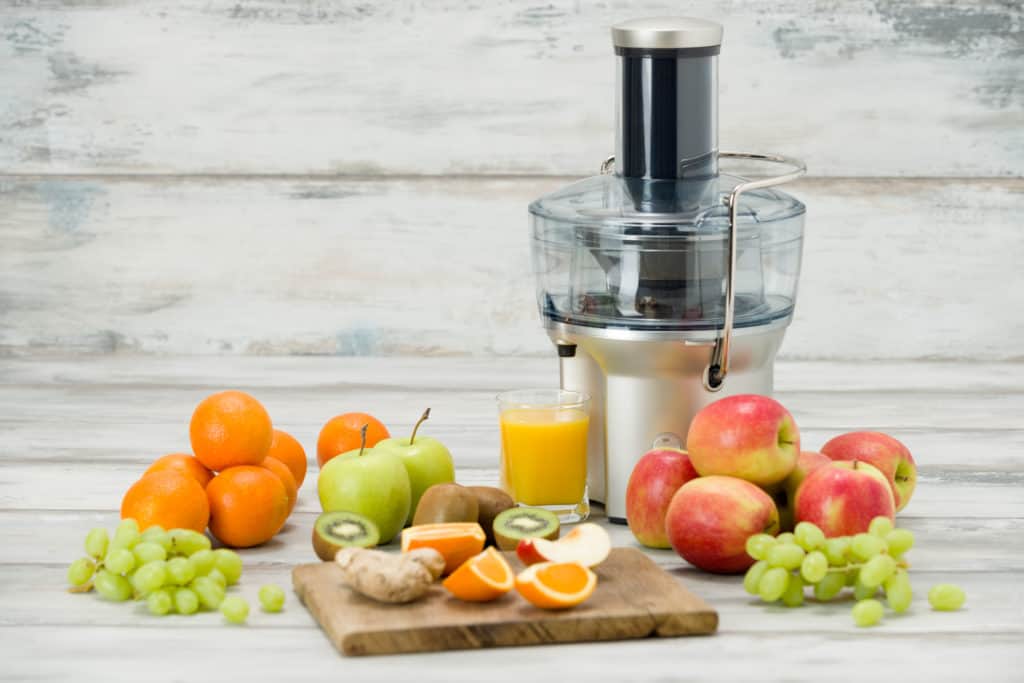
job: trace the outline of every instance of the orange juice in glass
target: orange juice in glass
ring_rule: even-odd
[[[550,509],[558,514],[561,521],[569,523],[585,520],[590,513],[586,485],[587,475],[587,436],[589,424],[588,409],[589,397],[579,392],[553,390],[521,390],[506,392],[498,396],[502,444],[501,465],[501,484],[517,504]]]

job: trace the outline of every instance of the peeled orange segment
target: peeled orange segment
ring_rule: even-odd
[[[529,566],[516,577],[515,584],[517,591],[528,601],[538,607],[546,609],[561,609],[571,607],[582,603],[592,595],[597,585],[597,576],[586,567],[576,562],[547,562]]]
[[[479,523],[471,522],[469,523],[447,523],[429,524],[409,527],[401,532],[401,550],[405,552],[424,547],[436,549],[446,560],[444,574],[451,574],[462,564],[482,551],[487,537]]]
[[[467,601],[478,602],[486,602],[496,599],[509,592],[515,585],[513,572],[504,557],[492,547],[466,561],[444,580],[442,585],[457,598]]]

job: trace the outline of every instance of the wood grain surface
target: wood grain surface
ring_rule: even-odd
[[[669,0],[466,3],[461,1],[235,0],[76,1],[6,0],[0,4],[0,68],[0,167],[23,173],[448,174],[509,173],[590,175],[613,147],[614,60],[608,27],[628,17],[686,14],[719,20],[727,27],[720,63],[722,146],[729,149],[786,152],[806,159],[815,174],[834,176],[1018,176],[1024,145],[1024,14],[1019,0],[871,0],[693,1],[682,6]]]
[[[714,609],[635,548],[615,548],[604,562],[594,569],[599,581],[596,590],[586,602],[567,610],[543,610],[532,606],[513,591],[486,605],[461,602],[436,583],[420,600],[404,605],[385,605],[354,592],[342,583],[340,570],[332,561],[298,565],[292,572],[293,588],[334,646],[344,655],[378,655],[595,641],[615,641],[649,637],[671,637],[712,634],[717,628],[718,616]],[[515,573],[524,568],[514,553],[503,553]]]
[[[246,628],[227,627],[216,613],[156,618],[142,609],[63,592],[66,564],[81,552],[81,539],[91,526],[114,526],[121,494],[156,456],[187,445],[187,418],[199,396],[232,386],[259,396],[279,426],[295,433],[311,454],[319,425],[334,412],[356,409],[376,410],[398,433],[410,426],[426,401],[436,406],[426,431],[452,448],[463,484],[494,483],[497,435],[492,396],[499,390],[553,383],[554,358],[353,358],[151,357],[105,356],[0,359],[0,587],[0,681],[176,681],[238,676],[254,682],[298,678],[307,681],[563,681],[576,674],[607,683],[637,680],[763,681],[778,678],[801,681],[867,679],[919,681],[1017,681],[1024,662],[1024,596],[1019,587],[1024,579],[1024,460],[1024,376],[1009,363],[783,362],[778,367],[779,399],[792,410],[806,443],[815,448],[838,431],[880,427],[907,442],[922,472],[914,498],[898,519],[917,539],[909,556],[916,595],[911,610],[872,629],[854,628],[847,603],[788,609],[764,605],[744,593],[738,578],[695,571],[670,550],[643,552],[717,610],[720,619],[719,634],[708,638],[648,639],[626,642],[382,657],[341,658],[291,592],[282,614],[265,614],[256,607],[257,588],[268,582],[288,587],[293,566],[314,560],[308,537],[317,512],[315,459],[293,515],[280,535],[264,546],[244,551],[245,575],[236,591],[254,606]],[[961,585],[969,595],[966,609],[952,614],[931,611],[924,596],[931,584],[949,581]],[[626,527],[606,525],[616,547],[637,547]]]

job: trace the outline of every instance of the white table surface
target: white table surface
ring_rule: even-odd
[[[337,654],[290,590],[291,566],[313,559],[308,536],[318,509],[315,490],[315,437],[320,425],[333,414],[354,410],[373,412],[400,433],[430,404],[434,414],[424,430],[450,445],[461,482],[492,480],[498,446],[493,394],[505,388],[551,385],[557,376],[554,359],[105,357],[5,359],[0,364],[0,680],[152,681],[197,680],[451,681],[626,680],[1022,680],[1024,672],[1024,371],[1016,364],[886,363],[781,363],[777,369],[777,395],[798,420],[806,449],[818,448],[830,435],[858,428],[885,429],[910,445],[921,467],[917,493],[898,521],[915,532],[918,544],[910,555],[916,593],[912,609],[869,630],[853,627],[848,604],[810,605],[797,609],[764,606],[744,593],[739,579],[697,572],[669,551],[650,552],[653,558],[720,611],[720,631],[709,637],[536,647],[350,659]],[[65,565],[81,553],[81,539],[90,527],[115,525],[121,495],[154,457],[187,448],[187,422],[196,401],[224,387],[248,390],[263,401],[278,426],[293,433],[306,447],[312,464],[295,511],[281,534],[265,546],[241,552],[246,566],[240,592],[254,603],[259,585],[274,581],[289,589],[285,612],[272,616],[253,609],[247,627],[226,627],[218,613],[152,618],[141,605],[115,604],[65,592]],[[931,612],[923,594],[940,580],[959,583],[969,594],[966,609],[956,613]],[[626,528],[609,525],[615,545],[636,545]]]

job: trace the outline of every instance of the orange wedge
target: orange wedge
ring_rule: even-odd
[[[401,531],[401,551],[406,552],[419,548],[426,547],[435,549],[445,558],[446,564],[443,574],[450,574],[466,561],[481,552],[487,539],[479,523],[444,523],[413,526]]]
[[[509,592],[514,587],[514,575],[506,560],[494,547],[488,549],[467,560],[443,582],[443,586],[456,597],[465,601],[484,602],[494,600]]]
[[[546,609],[560,609],[574,606],[583,602],[593,594],[597,584],[597,576],[581,564],[574,562],[547,562],[531,565],[518,575],[515,582],[517,591],[527,600],[535,606]]]

